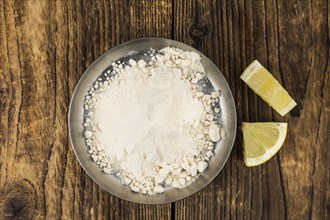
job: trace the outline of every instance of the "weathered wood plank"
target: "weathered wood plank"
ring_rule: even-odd
[[[191,45],[200,50],[212,59],[214,50],[210,49],[212,46],[219,48],[219,41],[212,41],[212,15],[210,9],[215,6],[215,1],[211,2],[203,1],[174,1],[174,39]],[[175,218],[182,219],[213,219],[215,209],[213,201],[215,201],[217,196],[214,192],[214,184],[209,184],[207,187],[195,194],[183,200],[176,202],[173,210]]]
[[[264,165],[253,168],[245,167],[242,160],[242,136],[239,132],[230,158],[223,170],[212,183],[200,192],[189,198],[175,203],[175,214],[180,219],[188,219],[195,215],[199,218],[231,219],[305,219],[311,217],[325,219],[329,214],[325,206],[329,201],[329,196],[324,193],[329,191],[329,175],[320,178],[321,173],[325,174],[324,167],[329,167],[326,158],[326,153],[323,146],[329,145],[325,135],[320,142],[320,134],[329,128],[329,119],[324,114],[329,115],[329,98],[325,98],[324,91],[329,89],[329,84],[326,80],[329,74],[329,53],[328,6],[326,2],[260,1],[195,1],[176,1],[174,7],[174,38],[192,45],[212,59],[219,67],[228,81],[233,93],[237,107],[238,123],[245,121],[287,121],[289,125],[288,137],[281,151],[273,158]],[[292,95],[298,103],[298,108],[286,117],[281,117],[275,112],[240,81],[239,77],[244,68],[256,58],[265,65]],[[198,27],[195,32],[198,36],[189,32],[189,27]],[[316,164],[326,164],[321,170],[315,168]],[[208,28],[207,33],[203,32],[205,24]],[[186,32],[179,31],[185,26]],[[315,100],[315,93],[320,94]],[[315,195],[319,199],[312,199]],[[314,57],[323,57],[318,60]],[[186,16],[175,16],[183,14]]]
[[[171,37],[171,1],[162,1],[160,5],[155,2],[146,1],[142,2],[126,1],[115,1],[109,3],[105,1],[103,2],[85,2],[81,7],[81,13],[75,22],[79,24],[79,17],[87,22],[86,26],[82,25],[84,31],[88,34],[82,33],[82,38],[78,45],[84,44],[84,42],[91,42],[85,52],[83,50],[81,55],[85,56],[85,69],[95,59],[110,48],[128,40],[145,36],[156,36]],[[153,215],[157,215],[165,219],[170,218],[170,205],[166,205],[150,206],[135,204],[121,200],[101,190],[87,175],[80,170],[76,177],[81,179],[81,175],[85,176],[81,183],[85,195],[80,199],[92,198],[94,201],[91,202],[87,200],[84,205],[85,207],[79,207],[79,203],[76,203],[77,208],[85,212],[81,217],[94,218],[127,219],[125,218],[138,219],[151,219]],[[77,77],[70,87],[73,90],[78,78]],[[79,71],[77,75],[82,74],[83,71]],[[70,42],[76,42],[73,38]],[[89,192],[86,194],[86,186]],[[80,215],[72,215],[78,218]],[[76,160],[72,155],[72,160]],[[76,26],[73,24],[68,27]],[[81,195],[78,191],[76,194]],[[167,13],[159,13],[162,11]]]
[[[328,156],[329,158],[329,151],[324,151],[329,145],[327,136],[323,136],[320,141],[320,133],[329,130],[329,92],[323,93],[330,90],[328,81],[329,73],[329,2],[325,1],[308,2],[278,2],[279,30],[279,56],[281,77],[284,85],[298,102],[298,107],[287,118],[290,128],[288,135],[289,140],[279,154],[280,166],[282,170],[284,193],[286,195],[287,215],[290,218],[300,219],[305,218],[325,219],[329,218],[329,209],[326,208],[326,204],[329,204],[329,194],[324,192],[329,192],[329,173],[325,170],[329,168]],[[323,201],[321,206],[315,207],[318,202]],[[323,114],[328,115],[328,117],[324,117]]]

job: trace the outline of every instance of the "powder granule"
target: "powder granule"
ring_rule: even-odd
[[[206,75],[200,60],[200,56],[194,52],[183,51],[176,48],[164,48],[160,53],[152,57],[153,62],[148,63],[144,60],[129,60],[128,65],[113,64],[117,75],[110,78],[107,82],[99,83],[94,88],[99,92],[92,92],[86,103],[93,113],[88,119],[85,134],[86,142],[90,147],[90,152],[94,161],[98,163],[105,173],[114,173],[121,178],[123,184],[129,185],[132,191],[151,194],[164,192],[164,186],[184,187],[191,183],[198,175],[206,169],[208,165],[206,161],[213,155],[213,142],[220,140],[220,126],[213,121],[212,104],[216,103],[220,95],[209,95],[199,91],[197,83]]]

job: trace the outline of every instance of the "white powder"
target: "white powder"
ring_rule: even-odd
[[[197,82],[204,77],[205,73],[198,54],[173,48],[164,48],[161,55],[154,56],[151,63],[147,64],[144,60],[136,61],[131,59],[126,67],[121,64],[114,64],[119,77],[114,77],[105,82],[95,83],[94,88],[99,92],[92,92],[86,100],[85,109],[93,109],[84,126],[87,128],[85,134],[87,146],[89,145],[93,160],[98,163],[105,173],[118,170],[117,174],[122,180],[123,184],[129,185],[133,191],[152,194],[164,192],[164,186],[185,187],[207,168],[207,162],[213,154],[213,141],[220,141],[220,127],[213,120],[212,106],[218,101],[219,93],[208,95],[197,91]]]
[[[181,74],[179,69],[162,66],[164,67],[146,68],[146,73],[137,67],[126,67],[120,74],[123,80],[113,83],[105,92],[100,94],[97,102],[95,106],[95,121],[98,122],[95,136],[104,147],[107,154],[112,159],[120,161],[122,170],[123,169],[127,172],[132,172],[135,177],[151,176],[154,175],[154,170],[148,168],[154,164],[171,163],[179,160],[181,155],[192,154],[197,147],[194,140],[194,136],[196,136],[196,129],[201,122],[202,117],[206,113],[200,100],[194,98],[189,83],[180,79]]]

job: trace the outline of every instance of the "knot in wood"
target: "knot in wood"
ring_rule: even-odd
[[[209,24],[205,22],[201,22],[203,23],[195,23],[190,26],[189,31],[189,35],[194,41],[198,41],[204,38],[208,35],[209,28]]]
[[[2,215],[5,219],[33,219],[34,214],[36,207],[36,203],[37,199],[36,192],[32,184],[27,180],[23,180],[18,182],[7,185],[4,189],[0,189],[0,219]]]

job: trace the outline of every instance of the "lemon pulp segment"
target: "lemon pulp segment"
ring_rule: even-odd
[[[276,154],[283,144],[286,137],[287,129],[287,123],[277,123],[273,122],[261,123],[249,123],[243,122],[242,126],[243,136],[244,161],[247,166],[256,166],[262,164],[268,160]]]

